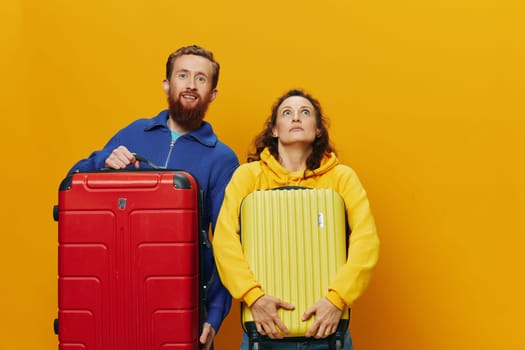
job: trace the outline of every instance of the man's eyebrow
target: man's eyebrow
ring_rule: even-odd
[[[180,72],[188,73],[191,71],[185,68],[180,68],[182,69],[178,69],[173,72],[181,73]],[[196,75],[205,75],[203,76],[208,77],[208,75],[204,72],[200,71],[196,71]]]

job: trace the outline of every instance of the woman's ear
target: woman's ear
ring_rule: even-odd
[[[278,136],[278,134],[275,127],[273,128],[272,129],[272,137],[277,138]]]

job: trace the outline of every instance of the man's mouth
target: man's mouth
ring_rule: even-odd
[[[181,96],[183,99],[192,101],[196,101],[198,99],[198,95],[190,93],[182,93]]]

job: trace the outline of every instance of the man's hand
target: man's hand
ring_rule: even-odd
[[[258,332],[263,335],[267,335],[272,339],[283,339],[283,334],[288,335],[289,331],[282,321],[279,317],[277,311],[279,308],[283,308],[287,310],[293,310],[295,307],[291,304],[269,295],[264,295],[255,301],[250,308]]]
[[[105,167],[113,169],[122,169],[126,168],[130,164],[134,162],[135,168],[139,168],[140,164],[135,157],[126,147],[121,145],[113,150],[109,157],[105,161]]]
[[[306,311],[301,319],[304,321],[308,320],[311,316],[315,314],[316,318],[313,324],[307,331],[305,335],[307,337],[313,336],[317,339],[326,337],[334,333],[337,329],[338,324],[342,316],[342,311],[335,306],[326,298],[322,298]]]
[[[215,331],[209,322],[204,322],[202,332],[199,339],[201,344],[203,344],[202,349],[205,350],[209,350],[211,347],[215,335]]]

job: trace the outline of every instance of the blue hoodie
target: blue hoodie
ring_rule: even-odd
[[[140,119],[135,121],[115,134],[102,150],[93,152],[88,158],[81,160],[72,167],[69,172],[100,170],[105,167],[105,161],[114,149],[121,145],[125,146],[129,151],[139,154],[154,163],[165,168],[185,170],[192,174],[197,180],[204,195],[204,204],[205,208],[203,221],[207,228],[211,222],[213,231],[224,196],[224,191],[234,171],[239,165],[238,159],[234,152],[226,145],[218,140],[209,123],[204,122],[199,129],[180,136],[176,141],[172,143],[172,135],[167,125],[169,114],[168,110],[164,110],[155,117],[148,119]],[[215,331],[218,331],[223,320],[229,312],[231,305],[231,296],[217,277],[208,291],[207,310],[207,321],[211,324]],[[203,258],[204,262],[205,280],[209,279],[214,268],[214,262],[211,249],[206,251]],[[140,167],[149,167],[143,161]],[[135,166],[129,165],[130,170]]]

